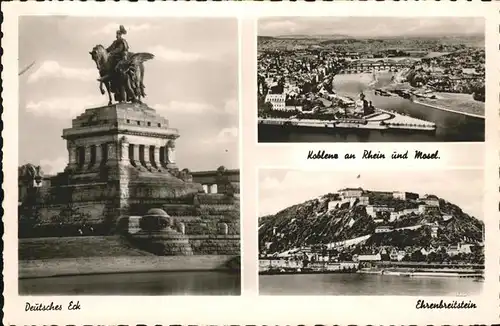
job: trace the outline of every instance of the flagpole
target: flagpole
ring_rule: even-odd
[[[23,69],[18,73],[18,76],[21,76],[22,75],[34,66],[35,62],[34,60],[32,63]]]

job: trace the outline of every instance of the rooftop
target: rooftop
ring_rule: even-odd
[[[360,187],[356,188],[344,188],[339,190],[339,192],[342,191],[362,191],[364,190]]]

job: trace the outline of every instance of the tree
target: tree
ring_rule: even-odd
[[[436,262],[438,257],[438,255],[434,252],[432,252],[427,255],[426,260],[428,263],[432,262]]]
[[[410,260],[414,262],[420,262],[425,261],[425,259],[426,257],[422,254],[420,250],[417,250],[413,252],[410,257]]]
[[[485,86],[483,85],[479,87],[473,87],[472,91],[473,93],[473,98],[474,100],[484,102],[485,100]]]
[[[270,115],[272,111],[273,106],[272,105],[270,102],[265,102],[265,96],[259,96],[258,99],[258,116],[261,117],[266,117]]]

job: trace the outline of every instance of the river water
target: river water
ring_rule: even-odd
[[[194,272],[160,272],[109,274],[68,276],[25,279],[19,279],[19,295],[25,295],[240,295],[240,275],[236,273],[230,273],[215,271],[196,271]]]
[[[435,133],[410,131],[390,130],[381,131],[373,130],[345,130],[336,131],[330,130],[326,132],[322,129],[316,128],[299,129],[295,128],[284,128],[280,126],[264,125],[258,125],[258,134],[259,142],[434,142],[438,141],[453,142],[479,142],[484,141],[485,127],[485,119],[445,111],[414,103],[408,100],[398,97],[392,97],[376,96],[368,85],[366,78],[356,78],[356,75],[350,75],[345,78],[336,75],[334,87],[339,94],[349,96],[357,99],[360,92],[364,92],[368,100],[372,102],[375,107],[388,110],[393,110],[417,118],[436,123],[437,128]],[[388,82],[387,76],[381,79],[372,87],[381,87]]]
[[[259,287],[261,295],[408,295],[435,296],[433,295],[448,296],[454,296],[473,295],[481,293],[484,282],[476,282],[472,279],[466,278],[440,277],[404,277],[398,276],[363,274],[353,273],[351,274],[301,274],[279,275],[259,275]]]

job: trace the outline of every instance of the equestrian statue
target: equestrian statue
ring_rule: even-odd
[[[145,67],[143,63],[148,60],[153,59],[154,55],[150,53],[135,53],[129,52],[129,47],[127,42],[123,37],[127,32],[123,25],[120,25],[116,33],[116,40],[107,48],[101,45],[97,45],[89,52],[99,72],[100,78],[98,78],[100,92],[104,95],[107,90],[109,100],[108,105],[111,105],[113,101],[112,94],[114,95],[114,100],[121,103],[126,102],[141,103],[141,98],[145,98],[145,87],[143,83]]]

